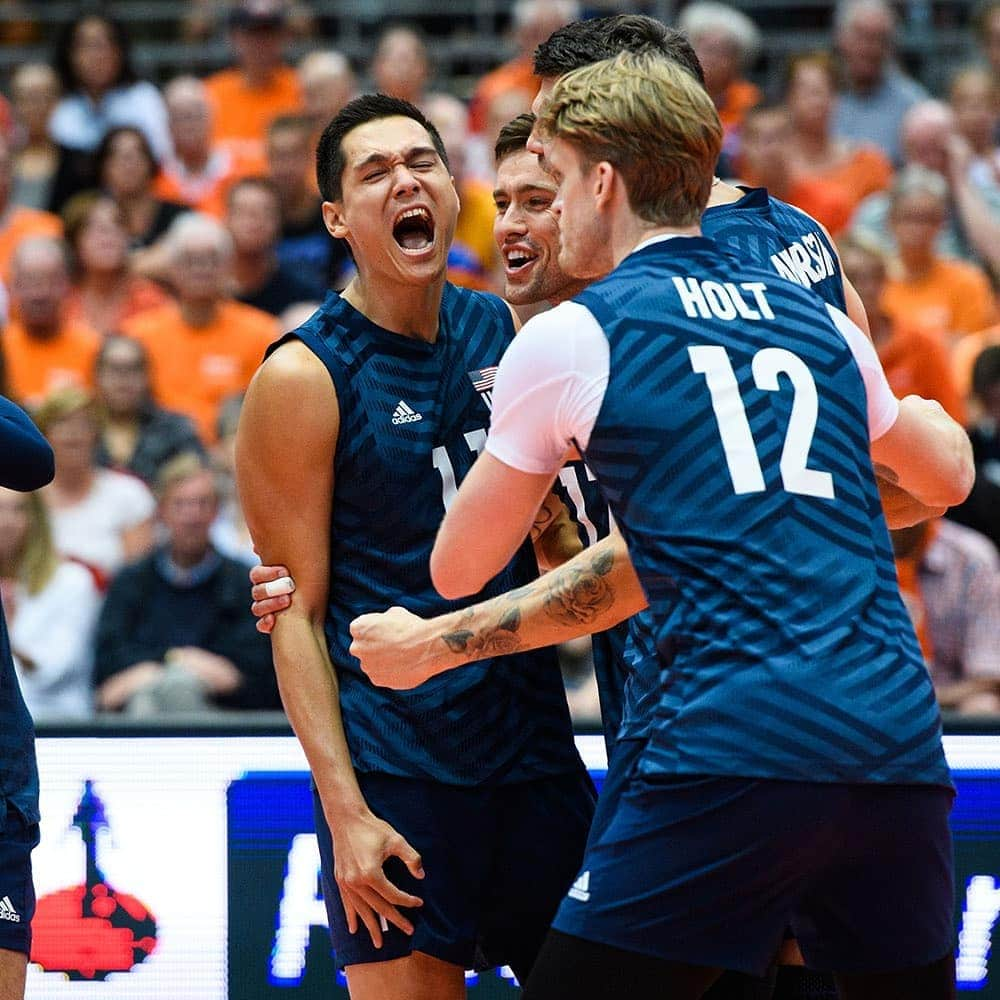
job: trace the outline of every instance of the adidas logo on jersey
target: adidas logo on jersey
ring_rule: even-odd
[[[406,402],[400,400],[393,414],[392,421],[392,425],[398,425],[416,422],[423,419],[422,414],[415,412]]]
[[[8,896],[4,896],[0,901],[0,919],[15,922],[20,922],[21,918],[13,906]]]
[[[581,874],[568,891],[568,897],[585,902],[590,899],[589,883],[590,877],[590,872],[586,871]]]

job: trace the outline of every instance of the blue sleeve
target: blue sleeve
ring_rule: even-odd
[[[49,444],[25,412],[19,407],[0,395],[0,486],[23,492],[39,489],[52,481],[54,474],[54,457]]]

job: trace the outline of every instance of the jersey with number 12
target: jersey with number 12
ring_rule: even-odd
[[[813,781],[949,784],[934,693],[897,586],[890,542],[870,462],[866,391],[851,349],[820,300],[800,286],[732,257],[711,240],[692,238],[655,243],[632,254],[609,276],[577,296],[603,329],[610,350],[608,387],[584,453],[625,536],[650,605],[659,695],[649,744],[640,769],[646,774],[711,773]]]

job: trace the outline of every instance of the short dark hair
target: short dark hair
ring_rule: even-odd
[[[495,166],[499,166],[502,160],[514,153],[526,149],[528,140],[536,121],[536,116],[530,112],[526,112],[519,115],[502,127],[498,134],[494,149],[494,160]]]
[[[100,184],[104,185],[104,171],[115,141],[119,136],[127,134],[134,135],[138,140],[143,153],[148,162],[151,180],[156,177],[159,171],[159,164],[148,138],[140,128],[129,125],[112,128],[103,137],[95,152],[94,160],[97,177]]]
[[[113,43],[119,54],[119,72],[111,84],[112,88],[134,83],[138,78],[131,62],[131,45],[127,29],[123,22],[112,16],[100,7],[92,6],[79,13],[61,29],[57,37],[53,61],[54,68],[59,77],[64,94],[73,94],[79,89],[79,82],[72,64],[72,49],[77,31],[84,22],[92,20],[101,21],[107,28]]]
[[[324,201],[339,201],[342,196],[342,179],[345,163],[342,147],[343,139],[353,129],[369,122],[391,117],[407,117],[421,125],[428,133],[435,149],[445,166],[450,169],[443,141],[437,129],[417,107],[403,100],[382,94],[367,94],[354,99],[344,106],[325,128],[317,146],[316,160],[318,185]]]
[[[624,14],[573,22],[558,29],[534,51],[534,74],[544,78],[556,78],[572,71],[619,55],[624,52],[638,53],[653,52],[683,66],[704,86],[705,82],[703,70],[691,44],[684,33],[665,25],[657,19],[643,15]]]
[[[277,185],[269,177],[258,175],[250,175],[238,179],[230,185],[226,193],[226,209],[231,209],[235,196],[240,190],[251,188],[265,191],[273,198],[277,205],[281,205],[281,196]]]
[[[1000,345],[995,345],[986,348],[979,354],[974,363],[971,380],[973,395],[982,399],[993,386],[1000,382]]]

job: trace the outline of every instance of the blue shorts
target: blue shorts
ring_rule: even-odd
[[[39,827],[37,823],[26,823],[16,810],[8,806],[0,831],[0,948],[29,954],[31,945],[31,922],[35,909],[35,899],[30,854],[39,841]]]
[[[762,975],[777,952],[787,926],[792,928],[810,968],[847,973],[890,972],[935,962],[954,947],[952,847],[948,819],[953,793],[941,786],[804,783],[730,777],[677,775],[642,777],[635,772],[643,744],[637,741],[625,752],[615,754],[602,792],[583,866],[552,924],[557,930],[588,940],[663,959]]]
[[[489,788],[451,786],[429,781],[379,774],[358,774],[361,790],[372,812],[393,826],[420,853],[426,878],[416,881],[397,858],[385,864],[387,878],[402,889],[421,897],[424,906],[403,911],[415,927],[412,937],[390,925],[381,949],[375,949],[363,924],[353,936],[348,930],[336,881],[331,837],[315,789],[314,799],[325,903],[338,967],[391,960],[419,951],[470,970],[503,965],[526,969],[534,960],[558,906],[580,865],[596,798],[592,782],[582,766],[578,772]]]

